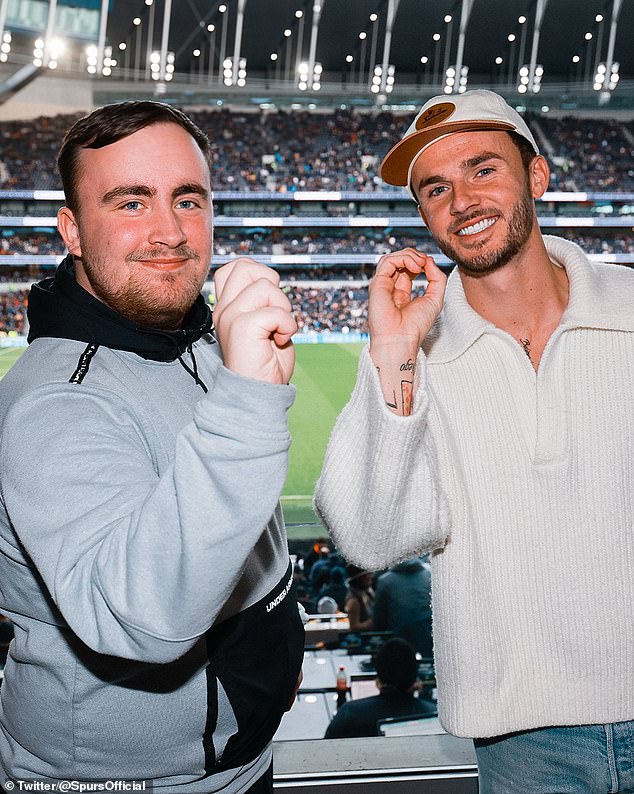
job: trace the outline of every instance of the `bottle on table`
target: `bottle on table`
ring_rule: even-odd
[[[348,689],[347,677],[344,666],[340,664],[338,671],[336,680],[337,702],[337,709],[346,702]]]

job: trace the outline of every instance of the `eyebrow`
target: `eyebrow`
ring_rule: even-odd
[[[105,193],[101,199],[101,204],[108,204],[120,198],[127,196],[142,196],[147,198],[151,198],[155,196],[157,192],[156,188],[145,185],[120,185]],[[172,198],[175,199],[183,195],[190,194],[195,194],[207,199],[209,198],[209,191],[201,185],[197,183],[185,183],[175,188],[172,192]]]
[[[107,204],[112,202],[115,200],[124,196],[142,196],[150,198],[156,194],[156,190],[146,185],[120,185],[107,192],[102,196],[101,201],[102,204]]]
[[[198,183],[186,183],[179,186],[172,191],[172,198],[177,198],[183,195],[190,194],[194,194],[206,199],[209,199],[209,191],[204,187]]]
[[[505,160],[500,154],[493,152],[482,152],[482,153],[466,160],[462,161],[459,165],[460,169],[465,170],[476,167],[485,161],[494,160]],[[432,175],[422,180],[421,180],[417,188],[417,193],[423,188],[431,184],[447,181],[447,178],[441,175]]]

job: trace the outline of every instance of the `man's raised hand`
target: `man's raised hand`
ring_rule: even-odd
[[[412,409],[413,388],[416,358],[419,350],[442,308],[447,279],[431,257],[412,248],[408,248],[382,256],[379,261],[375,275],[369,287],[369,307],[370,353],[373,361],[378,370],[386,403],[391,410],[401,415],[408,415]],[[427,276],[428,286],[424,295],[411,298],[414,279],[423,273]]]
[[[391,337],[401,340],[412,340],[412,343],[418,350],[443,306],[446,278],[431,257],[412,248],[407,248],[381,257],[369,289],[369,324],[372,343]],[[427,276],[428,287],[424,295],[412,298],[412,287],[414,279],[423,273]]]
[[[214,323],[225,366],[236,373],[251,378],[279,384],[288,384],[293,373],[295,357],[291,337],[297,330],[297,325],[291,313],[291,304],[279,287],[279,276],[274,270],[247,257],[241,257],[218,269],[214,277],[216,296],[214,312]]]

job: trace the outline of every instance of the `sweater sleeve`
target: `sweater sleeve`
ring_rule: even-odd
[[[327,449],[323,467],[315,492],[315,508],[331,535],[336,545],[348,560],[362,567],[377,570],[443,546],[450,532],[450,519],[447,501],[440,487],[436,455],[431,434],[428,429],[429,398],[425,388],[425,356],[421,350],[418,357],[413,414],[408,417],[396,416],[385,405],[377,372],[366,349],[361,356],[357,382],[350,400],[337,420]]]
[[[73,632],[89,647],[101,653],[148,662],[167,662],[182,656],[212,624],[238,582],[249,555],[275,510],[285,478],[290,441],[286,415],[294,397],[294,387],[268,384],[240,377],[220,366],[215,383],[197,405],[192,421],[178,434],[171,461],[159,478],[146,442],[147,428],[122,398],[101,388],[47,383],[17,401],[8,414],[1,440],[2,498],[15,533],[39,573],[51,597]]]

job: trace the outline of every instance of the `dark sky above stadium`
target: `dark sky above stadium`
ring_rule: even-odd
[[[566,81],[577,75],[582,77],[607,55],[614,0],[548,0],[542,20],[538,59],[544,68],[544,79]],[[480,75],[492,82],[506,75],[510,67],[518,68],[521,51],[524,63],[530,59],[537,0],[474,0],[467,28],[463,62],[470,67],[470,77]],[[446,59],[446,42],[451,32],[450,64],[455,61],[462,0],[400,0],[394,23],[390,61],[398,72],[420,73],[437,65],[441,69]],[[377,53],[380,60],[389,0],[319,0],[322,6],[316,57],[327,73],[354,68],[346,64],[346,55],[352,55],[357,65],[362,55],[369,64],[373,30],[377,26]],[[271,71],[275,68],[269,54],[276,52],[284,60],[287,45],[283,30],[291,29],[291,61],[295,62],[297,41],[303,26],[303,53],[308,54],[314,0],[246,0],[241,54],[247,58],[249,73]],[[173,0],[169,49],[175,51],[178,71],[187,71],[195,66],[194,49],[200,48],[205,57],[213,34],[216,51],[220,50],[223,18],[227,19],[227,54],[232,55],[238,0]],[[148,34],[150,8],[142,0],[113,0],[107,38],[113,43],[133,41],[136,30],[131,20],[136,16],[142,19],[143,36]],[[634,0],[621,0],[613,59],[619,63],[621,79],[634,79]],[[159,48],[164,0],[155,0],[154,44]],[[372,12],[379,14],[377,22],[369,21]],[[420,57],[429,58],[427,68],[420,63]],[[206,30],[209,23],[216,26],[212,35]],[[522,25],[517,21],[522,14],[528,20]],[[219,11],[224,2],[227,7],[225,15]],[[452,16],[451,24],[443,21],[448,14]],[[440,42],[433,41],[433,34],[440,34]],[[297,10],[304,12],[301,20],[296,17]],[[515,42],[508,42],[508,35],[515,35]],[[358,34],[366,32],[365,44]],[[603,22],[596,22],[597,15],[603,15]],[[575,55],[581,60],[576,65],[572,60]],[[495,64],[495,58],[503,58],[502,64]]]

